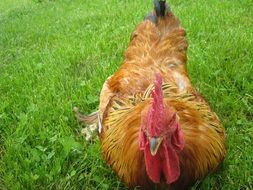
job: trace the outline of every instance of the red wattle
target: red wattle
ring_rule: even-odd
[[[172,147],[171,145],[167,146],[166,147],[165,143],[161,146],[164,146],[163,150],[164,152],[163,156],[164,156],[162,167],[163,173],[165,177],[166,183],[170,184],[171,183],[175,182],[179,177],[180,175],[180,171],[179,160],[178,156],[176,152]]]
[[[144,144],[144,156],[146,168],[146,171],[150,179],[155,183],[160,183],[161,177],[162,176],[164,176],[166,183],[170,184],[174,182],[179,178],[180,174],[179,152],[183,150],[184,144],[184,138],[183,133],[181,130],[179,123],[175,123],[175,130],[172,135],[170,139],[164,139],[158,150],[156,155],[152,156],[150,152],[150,146],[148,142],[142,138],[145,141],[142,141],[142,149]]]

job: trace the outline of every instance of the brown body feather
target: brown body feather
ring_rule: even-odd
[[[217,116],[210,108],[206,102],[196,91],[192,86],[187,74],[186,63],[187,59],[186,52],[187,48],[186,33],[175,16],[169,10],[164,17],[158,17],[156,23],[146,20],[139,25],[132,35],[130,44],[125,54],[125,59],[118,71],[106,80],[102,89],[100,97],[99,113],[103,127],[100,135],[101,143],[101,150],[105,160],[124,182],[127,186],[132,187],[140,186],[143,189],[185,189],[197,180],[201,180],[210,172],[216,169],[223,159],[225,154],[224,139],[224,131]],[[177,114],[180,123],[185,137],[185,146],[182,152],[179,154],[181,174],[178,180],[172,184],[154,184],[149,178],[146,172],[143,154],[139,149],[139,144],[138,139],[141,122],[141,111],[151,104],[150,94],[152,89],[155,75],[158,72],[162,74],[163,80],[164,104],[172,107]]]

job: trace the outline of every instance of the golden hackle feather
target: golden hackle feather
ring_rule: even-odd
[[[164,103],[174,108],[178,116],[183,132],[185,136],[186,144],[184,149],[180,155],[181,166],[182,170],[190,171],[189,175],[191,176],[189,180],[195,180],[204,178],[207,174],[207,171],[211,171],[214,170],[223,158],[225,153],[224,142],[224,131],[216,115],[205,102],[199,101],[195,95],[187,93],[178,94],[174,92],[173,93],[174,87],[167,83],[163,84]],[[139,150],[138,138],[140,127],[141,111],[147,106],[151,104],[151,97],[150,93],[153,88],[151,84],[142,95],[142,98],[138,93],[137,101],[133,100],[135,96],[131,96],[127,98],[116,98],[112,105],[107,111],[107,116],[104,121],[103,124],[105,130],[102,133],[102,142],[101,149],[105,159],[107,162],[116,172],[123,181],[130,186],[141,185],[145,187],[146,184],[151,184],[144,169],[139,167],[143,165],[143,156]]]

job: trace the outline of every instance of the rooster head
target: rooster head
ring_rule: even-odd
[[[162,81],[162,76],[158,73],[155,78],[154,89],[152,93],[152,102],[147,108],[142,111],[141,122],[141,127],[139,139],[140,150],[143,151],[144,155],[145,163],[146,167],[146,171],[150,179],[155,183],[160,183],[161,179],[167,181],[165,182],[169,184],[175,182],[179,178],[180,174],[179,158],[178,156],[179,152],[183,149],[184,145],[184,137],[179,124],[175,110],[171,107],[164,104],[163,98]]]

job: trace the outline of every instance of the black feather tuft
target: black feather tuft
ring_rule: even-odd
[[[154,7],[156,14],[158,17],[161,16],[165,16],[165,15],[168,10],[168,5],[166,4],[166,0],[154,0]]]

